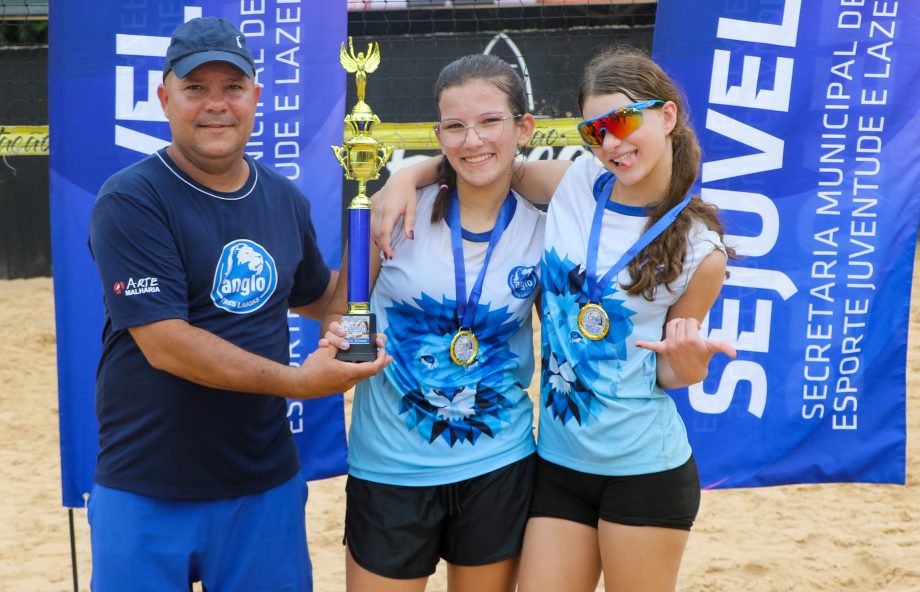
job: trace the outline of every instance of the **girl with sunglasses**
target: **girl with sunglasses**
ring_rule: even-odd
[[[699,478],[683,422],[666,391],[703,381],[710,358],[717,352],[736,355],[731,345],[699,337],[700,324],[719,293],[732,249],[722,245],[723,230],[714,207],[689,194],[700,165],[700,149],[676,85],[654,62],[634,49],[616,48],[597,55],[587,66],[577,97],[584,119],[578,130],[594,155],[574,160],[529,162],[516,189],[535,203],[552,198],[548,211],[542,277],[542,370],[537,479],[521,564],[520,590],[593,591],[602,571],[607,590],[674,591],[682,555],[701,500]],[[375,203],[374,236],[379,241],[388,219],[413,206],[404,187],[431,175],[432,163],[424,163],[390,178],[384,203]],[[404,225],[411,229],[411,217],[407,211]]]
[[[448,588],[452,591],[512,591],[529,509],[536,463],[532,404],[526,392],[535,366],[531,313],[538,290],[545,215],[510,190],[517,152],[530,138],[535,123],[527,108],[523,79],[505,62],[493,56],[471,55],[445,66],[436,82],[436,98],[441,119],[436,129],[443,153],[435,182],[413,193],[420,215],[412,240],[396,234],[393,259],[382,260],[378,252],[371,253],[371,311],[377,315],[378,329],[388,335],[393,370],[357,385],[349,438],[349,475],[346,487],[346,576],[348,590],[423,590],[440,557],[448,561]],[[331,322],[325,340],[347,350],[339,322]],[[340,310],[345,310],[345,286],[340,278],[336,296]]]

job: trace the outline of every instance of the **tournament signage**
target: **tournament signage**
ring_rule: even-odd
[[[709,316],[703,333],[735,343],[739,353],[737,360],[715,359],[705,383],[676,394],[699,464],[705,487],[739,487],[801,482],[844,481],[903,483],[905,478],[905,372],[910,290],[920,202],[920,139],[916,98],[920,92],[920,9],[914,3],[873,0],[708,2],[704,11],[696,3],[660,0],[653,48],[657,61],[684,86],[704,153],[700,187],[703,198],[720,206],[740,259],[731,262],[722,295]]]
[[[339,266],[339,225],[323,222],[341,219],[342,176],[328,146],[341,140],[344,111],[345,75],[338,63],[339,46],[346,37],[346,6],[331,11],[324,3],[295,0],[193,0],[171,3],[140,3],[123,0],[105,0],[88,10],[81,3],[53,0],[50,39],[50,125],[55,131],[51,139],[51,216],[57,333],[63,497],[64,506],[82,506],[90,489],[98,445],[93,402],[95,370],[100,354],[103,313],[101,285],[87,246],[89,219],[98,189],[111,174],[169,144],[169,129],[156,96],[171,32],[180,23],[199,16],[218,16],[237,24],[247,37],[263,89],[248,153],[292,180],[310,199],[319,243],[331,266]],[[300,452],[305,480],[344,473],[346,467],[342,397],[338,396],[312,401],[290,401],[288,415]],[[300,364],[316,344],[319,326],[291,315],[291,364]],[[233,301],[216,284],[213,297],[218,307],[257,307],[261,300]],[[276,277],[252,278],[254,292],[269,294]],[[122,291],[148,289],[152,286],[124,284]],[[308,86],[308,80],[322,81]]]

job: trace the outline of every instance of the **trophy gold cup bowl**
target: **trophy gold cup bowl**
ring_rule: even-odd
[[[357,102],[349,115],[345,117],[346,132],[349,136],[342,146],[331,146],[336,158],[345,171],[346,179],[358,181],[359,193],[348,204],[348,269],[347,274],[348,308],[341,322],[351,346],[348,350],[338,352],[336,358],[347,361],[373,361],[376,356],[376,319],[369,306],[370,200],[366,193],[366,185],[369,180],[377,180],[381,169],[390,157],[393,147],[381,145],[373,136],[373,126],[380,121],[364,100],[367,74],[375,71],[380,61],[379,44],[371,43],[366,54],[362,52],[355,54],[350,36],[347,51],[343,42],[340,53],[340,62],[347,72],[356,74]]]

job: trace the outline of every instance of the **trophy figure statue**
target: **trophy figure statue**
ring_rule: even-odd
[[[372,135],[372,127],[380,121],[364,100],[367,74],[374,72],[380,63],[379,45],[375,42],[370,44],[366,54],[362,52],[355,54],[351,36],[348,38],[348,51],[342,42],[339,61],[347,72],[356,74],[357,102],[349,115],[345,117],[347,139],[342,146],[332,146],[336,158],[345,170],[345,179],[358,181],[358,193],[348,204],[348,254],[347,289],[348,309],[341,322],[351,346],[347,351],[339,351],[336,358],[347,361],[373,361],[376,357],[376,320],[369,308],[370,200],[366,193],[366,182],[379,178],[379,172],[391,155],[393,147],[381,145]]]

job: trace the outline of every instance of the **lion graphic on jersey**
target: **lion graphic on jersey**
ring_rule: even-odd
[[[611,329],[602,340],[590,341],[581,334],[576,320],[581,308],[587,301],[584,267],[559,257],[555,250],[544,252],[542,305],[543,311],[542,338],[542,373],[541,388],[545,406],[553,418],[565,423],[573,420],[580,425],[596,417],[600,403],[594,391],[615,395],[618,375],[626,358],[625,336],[630,334],[633,324],[630,317],[635,314],[623,305],[622,296],[615,290],[603,295],[601,304],[609,316]]]
[[[505,307],[491,312],[487,305],[477,305],[473,328],[480,345],[479,355],[470,366],[460,366],[452,361],[449,351],[450,343],[457,329],[455,301],[444,298],[439,302],[425,293],[411,303],[397,302],[388,307],[387,348],[396,361],[385,369],[388,378],[403,393],[398,412],[405,415],[405,424],[409,430],[417,430],[424,440],[433,444],[439,437],[452,446],[459,442],[474,445],[482,435],[493,437],[510,422],[510,408],[513,402],[503,396],[513,385],[513,381],[503,369],[508,361],[516,357],[510,350],[509,341],[519,327]]]

